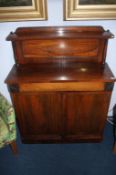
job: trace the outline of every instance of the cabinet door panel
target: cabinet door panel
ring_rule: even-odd
[[[70,92],[64,95],[64,105],[65,125],[65,133],[67,138],[78,139],[94,139],[95,137],[99,139],[103,136],[102,135],[103,130],[107,115],[108,108],[110,97],[110,93],[102,93],[104,92],[98,93],[70,93]]]
[[[62,131],[61,114],[61,106],[62,108],[61,101],[61,95],[57,93],[45,93],[33,94],[24,93],[20,94],[13,94],[12,96],[16,111],[19,127],[21,132],[23,136],[27,135],[29,136],[30,135],[32,139],[34,139],[39,138],[38,136],[40,135],[40,139],[55,139],[55,136],[60,135]],[[36,138],[34,137],[37,136]]]

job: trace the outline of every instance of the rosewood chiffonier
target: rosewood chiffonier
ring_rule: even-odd
[[[103,138],[103,132],[107,116],[111,96],[115,80],[115,79],[107,63],[105,62],[107,49],[108,39],[115,37],[109,31],[105,31],[101,26],[91,26],[83,27],[34,27],[18,28],[14,33],[10,33],[6,40],[12,41],[13,50],[14,52],[15,64],[9,74],[5,81],[8,87],[12,100],[15,109],[17,121],[21,137],[23,143],[57,143],[82,142],[100,142]]]

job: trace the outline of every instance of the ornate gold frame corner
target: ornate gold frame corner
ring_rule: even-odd
[[[0,7],[0,22],[11,21],[17,21],[34,20],[46,20],[48,19],[47,10],[47,0],[32,0],[32,6],[27,6],[11,7]]]
[[[116,19],[116,5],[79,5],[79,0],[64,0],[64,20],[84,20],[105,19]]]

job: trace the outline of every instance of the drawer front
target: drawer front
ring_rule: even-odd
[[[79,82],[75,83],[71,82],[73,83],[35,83],[25,84],[21,84],[19,90],[22,92],[40,91],[103,91],[104,89],[104,83],[102,82]]]

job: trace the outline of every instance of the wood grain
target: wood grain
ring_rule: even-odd
[[[19,88],[20,88],[20,92],[31,92],[35,91],[33,92],[48,91],[46,92],[51,91],[103,91],[104,89],[104,83],[100,82],[79,82],[77,83],[36,83],[30,84],[32,83],[28,84],[21,84]]]

